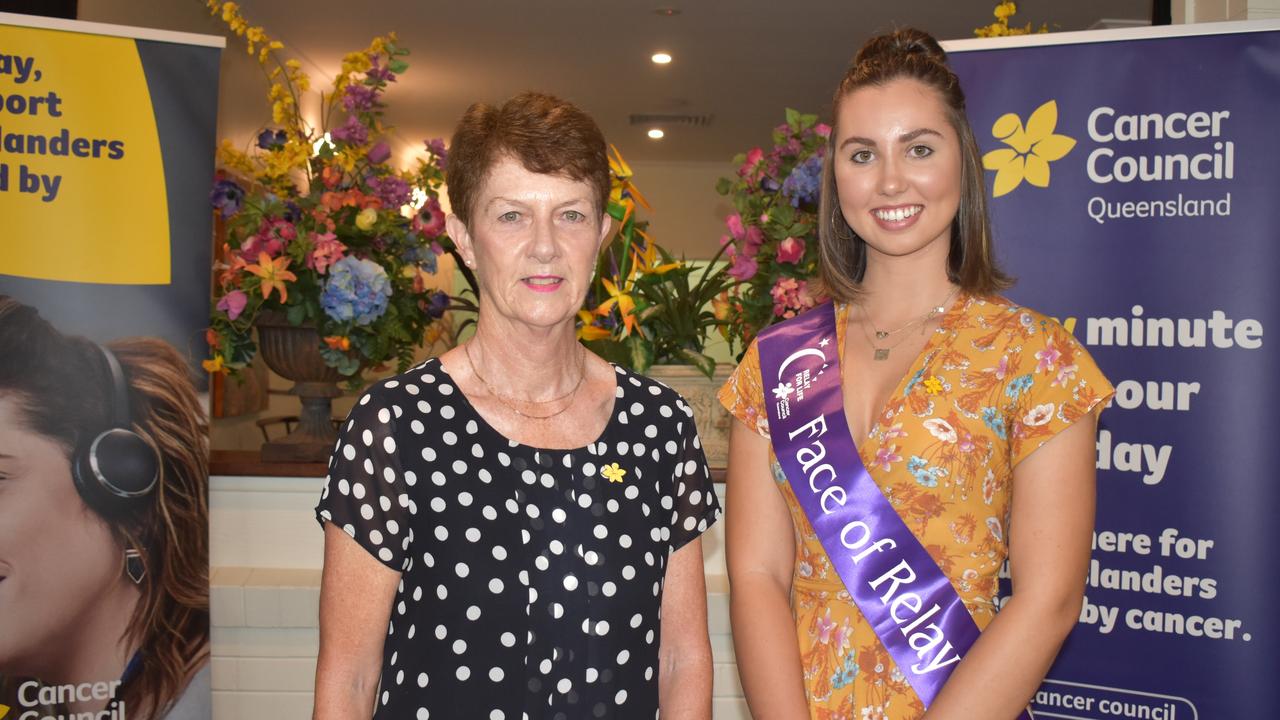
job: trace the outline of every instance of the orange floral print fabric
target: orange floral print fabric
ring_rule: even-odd
[[[1006,537],[1014,467],[1043,443],[1108,400],[1114,390],[1080,343],[1055,321],[1000,297],[961,296],[951,307],[882,412],[869,436],[859,444],[859,453],[874,480],[955,587],[979,627],[985,628],[997,611],[998,575],[1009,551]],[[792,514],[796,549],[791,601],[811,715],[815,720],[907,720],[921,717],[924,707],[855,605],[834,570],[770,449],[772,475]],[[757,346],[753,343],[718,398],[745,425],[768,437]],[[843,350],[849,308],[837,307],[838,345]]]

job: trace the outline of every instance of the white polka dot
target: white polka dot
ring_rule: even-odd
[[[387,548],[381,548],[378,552],[378,557],[384,562],[390,562],[393,560],[394,556],[391,550]]]
[[[623,569],[621,573],[622,577],[627,580],[632,580],[635,576],[635,569],[630,565],[626,565]]]
[[[548,674],[552,668],[552,662],[548,659],[544,659],[539,665],[539,669],[542,674]]]
[[[375,529],[370,531],[369,535],[369,539],[376,545],[381,545],[383,542],[383,535],[379,530]]]
[[[628,499],[633,500],[637,498],[639,494],[639,490],[637,486],[633,485],[629,485],[624,492],[624,496]]]
[[[630,655],[629,651],[623,648],[618,654],[616,658],[616,662],[618,665],[622,665],[628,662]]]
[[[420,420],[414,419],[410,424],[411,430],[416,434],[423,434],[425,431],[425,426]]]
[[[445,431],[441,436],[441,440],[447,445],[451,446],[456,444],[457,440],[457,435],[451,431]]]
[[[435,628],[435,635],[437,639],[442,640],[447,636],[447,629],[442,623]]]
[[[464,507],[468,507],[473,503],[473,498],[471,494],[464,491],[459,493],[457,497],[459,504]]]
[[[639,402],[634,402],[630,407],[630,413],[633,415],[639,415],[643,414],[645,408],[643,404]]]
[[[491,506],[485,506],[482,511],[482,514],[485,519],[492,521],[497,519],[497,511]]]
[[[439,585],[437,588],[437,595],[440,600],[445,600],[448,595],[448,591],[445,585]]]
[[[366,447],[371,446],[373,441],[373,435],[370,429],[365,429],[361,434],[361,439]]]
[[[469,568],[466,564],[462,562],[458,562],[455,566],[455,572],[459,578],[466,578],[469,574]]]
[[[630,536],[626,534],[623,534],[618,537],[619,544],[623,549],[632,547],[632,540]]]
[[[513,647],[515,643],[515,636],[510,632],[504,632],[500,637],[500,642],[506,647]]]
[[[396,444],[394,439],[392,436],[388,436],[383,440],[383,445],[384,451],[389,454],[393,454],[396,448]]]
[[[356,499],[363,499],[366,495],[367,491],[363,484],[358,482],[352,484],[352,493]]]
[[[643,621],[643,617],[641,613],[637,613],[632,616],[630,622],[630,626],[634,629],[639,628]]]
[[[607,634],[609,630],[609,622],[602,620],[596,623],[595,628],[595,633],[602,636]]]
[[[467,608],[466,612],[466,616],[468,620],[474,621],[478,619],[481,615],[481,611],[479,607],[475,605],[472,605]]]
[[[572,687],[572,682],[567,678],[562,678],[557,684],[557,689],[559,693],[564,694],[568,693]]]
[[[616,704],[620,705],[626,702],[627,696],[627,691],[625,690],[621,690],[616,694],[614,699]],[[651,679],[647,677],[646,679]]]
[[[404,470],[404,483],[410,487],[418,484],[418,475],[411,470]],[[408,499],[406,496],[402,495],[400,497]]]
[[[565,521],[567,516],[564,510],[560,508],[555,508],[552,512],[552,519],[557,523],[562,525]]]
[[[455,414],[455,410],[452,406],[448,405],[443,405],[440,409],[439,413],[443,419],[449,420],[453,418]]]
[[[599,674],[596,668],[592,667],[588,667],[585,674],[586,682],[593,683],[597,679]]]
[[[467,647],[467,643],[461,639],[456,639],[452,645],[452,650],[455,654],[460,655],[465,654]]]
[[[350,485],[346,479],[340,479],[338,483],[338,488],[339,492],[343,495],[349,495],[350,491]]]
[[[443,526],[437,526],[434,531],[435,536],[439,541],[443,542],[447,540],[448,536],[448,530]]]
[[[470,676],[470,671],[468,667],[464,666],[459,666],[456,671],[456,676],[458,680],[462,681],[466,681]]]
[[[436,497],[431,499],[430,506],[434,512],[443,512],[447,506],[446,501],[442,498]]]
[[[442,395],[451,395],[454,391],[454,387],[446,383],[440,383],[438,390]]]
[[[494,578],[489,581],[488,587],[491,592],[495,594],[501,593],[504,587],[503,583],[499,578]]]
[[[416,720],[429,720],[429,711],[424,708],[418,708],[416,715]]]
[[[360,508],[360,513],[362,517],[366,520],[371,520],[374,514],[373,508],[367,504],[362,504]]]
[[[611,581],[606,581],[602,586],[602,593],[607,597],[612,597],[616,592],[616,585]]]
[[[578,587],[578,579],[574,575],[570,574],[565,576],[563,583],[566,590],[573,591]]]
[[[343,449],[343,454],[345,458],[349,461],[354,460],[355,456],[355,448],[350,444],[346,444]]]
[[[469,420],[465,427],[465,431],[469,434],[475,434],[478,430],[478,425],[475,420]]]
[[[504,671],[499,667],[496,666],[490,669],[489,674],[490,679],[494,682],[500,682],[504,677]]]
[[[452,470],[459,475],[463,474],[467,472],[467,467],[466,463],[461,460],[456,460],[452,465]]]
[[[492,548],[491,553],[496,560],[502,561],[507,558],[507,551],[500,545],[496,545]]]
[[[584,509],[590,507],[592,500],[589,495],[584,493],[584,494],[579,495],[577,501],[579,506]]]
[[[426,687],[429,681],[428,675],[424,672],[419,674],[417,678],[417,682],[418,686],[422,688]]]
[[[606,526],[602,524],[597,524],[593,531],[594,536],[598,539],[604,539],[608,534],[608,530]]]
[[[431,413],[431,405],[424,400],[419,400],[417,404],[418,411],[425,415]]]

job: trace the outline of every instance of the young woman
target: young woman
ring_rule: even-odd
[[[1097,413],[1113,390],[1082,347],[1057,323],[996,294],[1011,283],[994,264],[979,153],[965,115],[963,93],[934,38],[908,28],[873,39],[860,51],[836,91],[822,198],[821,277],[832,302],[761,334],[720,396],[737,420],[731,434],[727,534],[733,628],[742,683],[754,716],[776,720],[799,718],[1014,718],[1022,712],[1075,622],[1083,594],[1094,510],[1094,439]],[[997,575],[1008,558],[1014,591],[997,616]],[[830,397],[825,415],[811,408]]]

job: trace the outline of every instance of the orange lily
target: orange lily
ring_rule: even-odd
[[[643,332],[640,328],[634,314],[635,302],[628,292],[623,291],[608,278],[603,278],[602,283],[610,296],[596,308],[596,313],[600,315],[607,315],[616,304],[621,316],[624,326],[622,337],[627,337],[633,330],[643,337]]]
[[[608,338],[612,334],[608,330],[592,324],[593,316],[589,311],[582,310],[577,314],[582,322],[577,331],[577,335],[578,339],[588,341]]]
[[[351,345],[349,337],[344,336],[328,336],[323,338],[324,341],[329,348],[344,351],[349,350]]]
[[[286,269],[290,263],[290,259],[286,255],[273,259],[263,251],[259,256],[259,263],[244,268],[250,273],[262,279],[260,285],[264,299],[268,298],[272,289],[278,289],[282,303],[287,301],[287,287],[286,282],[297,280],[296,275]]]

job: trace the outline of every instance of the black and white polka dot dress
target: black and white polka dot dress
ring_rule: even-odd
[[[543,450],[511,442],[483,421],[436,359],[412,370],[373,386],[356,404],[343,428],[316,516],[341,527],[380,561],[402,574],[386,638],[376,718],[459,720],[651,718],[658,714],[658,649],[664,572],[669,555],[705,530],[720,513],[690,409],[674,390],[616,366],[617,386],[610,422],[595,443],[573,450]]]

